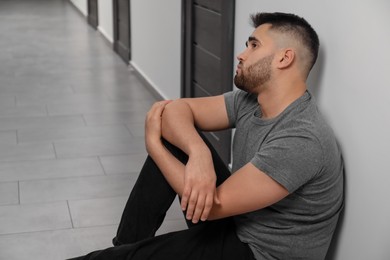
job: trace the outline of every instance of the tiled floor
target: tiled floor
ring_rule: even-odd
[[[133,73],[113,51],[100,34],[87,25],[86,21],[67,0],[0,0],[0,260],[45,259],[62,259],[86,253],[92,250],[111,246],[111,240],[115,233],[125,202],[145,157],[143,134],[143,123],[145,112],[155,100]],[[181,213],[176,203],[169,213],[160,233],[186,227]]]

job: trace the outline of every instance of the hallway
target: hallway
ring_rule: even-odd
[[[144,116],[150,105],[156,100],[127,65],[112,51],[112,47],[99,32],[95,31],[67,0],[0,0],[0,203],[0,260],[45,259],[64,259],[94,250],[111,246],[111,240],[115,233],[125,203],[146,155],[143,137]],[[169,213],[159,233],[185,228],[184,221],[177,202]]]

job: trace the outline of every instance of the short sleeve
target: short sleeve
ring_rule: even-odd
[[[317,139],[310,135],[298,134],[292,135],[279,135],[269,139],[260,149],[255,155],[251,161],[251,163],[283,186],[291,193],[296,190],[315,176],[320,171],[323,160],[322,149]]]
[[[230,127],[234,127],[235,126],[236,118],[236,111],[234,108],[234,103],[235,105],[234,98],[234,92],[232,91],[224,94],[225,104],[228,117],[229,121],[229,125]]]
[[[252,109],[258,106],[257,99],[254,95],[248,93],[241,90],[236,89],[236,90],[229,92],[228,92],[224,94],[225,102],[226,109],[229,121],[229,126],[232,127],[236,127],[236,124],[242,115],[246,113]]]

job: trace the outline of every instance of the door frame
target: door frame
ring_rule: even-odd
[[[181,97],[191,97],[193,92],[191,88],[192,70],[192,56],[193,22],[192,23],[193,15],[193,0],[182,0],[182,21],[181,32],[182,36],[181,65]],[[223,38],[222,42],[224,42],[221,52],[221,60],[226,61],[221,64],[222,77],[221,78],[221,85],[224,86],[224,92],[230,91],[233,84],[232,75],[233,75],[234,53],[234,22],[235,0],[221,0],[226,2],[227,4],[222,5],[222,9],[221,13],[226,14],[222,16],[222,32]]]
[[[222,2],[221,10],[222,18],[221,22],[222,26],[221,63],[221,84],[222,92],[226,92],[231,91],[233,86],[234,46],[234,26],[235,0],[221,0]],[[193,68],[192,64],[193,54],[192,46],[193,38],[193,6],[194,0],[182,0],[182,23],[181,32],[182,36],[181,53],[181,97],[193,97],[194,95],[192,80],[193,78]],[[231,160],[231,144],[232,130],[225,130],[218,133],[206,132],[204,134],[214,146],[215,149],[220,152],[221,158],[226,164],[230,164]]]
[[[87,11],[88,15],[87,18],[88,24],[92,26],[95,29],[97,29],[98,25],[98,17],[99,19],[98,12],[98,1],[96,0],[88,0],[87,3]],[[92,10],[91,6],[92,6],[91,2],[95,2],[96,4],[96,10]],[[95,11],[93,14],[92,11]]]
[[[118,0],[112,0],[113,4],[113,48],[116,53],[123,59],[126,64],[128,64],[131,59],[131,28],[130,23],[131,19],[130,16],[131,12],[130,11],[131,6],[131,1],[127,0],[129,4],[128,13],[128,22],[125,24],[128,24],[127,28],[129,37],[128,41],[129,39],[128,53],[123,51],[123,49],[118,42],[119,34],[119,30],[118,15],[119,11],[118,6]]]

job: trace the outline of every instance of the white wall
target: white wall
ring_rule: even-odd
[[[390,143],[390,31],[390,0],[350,0],[340,1],[336,0],[320,1],[305,0],[295,1],[269,0],[248,0],[246,1],[236,1],[236,54],[244,47],[244,42],[252,30],[248,24],[248,14],[258,11],[271,11],[292,12],[304,17],[313,25],[319,35],[321,43],[321,55],[310,80],[321,109],[334,129],[343,151],[346,167],[346,208],[337,242],[337,247],[330,250],[334,253],[330,259],[343,260],[364,260],[368,259],[383,260],[390,260],[390,173],[389,165],[390,155],[389,149]]]
[[[131,0],[131,43],[132,59],[131,63],[165,99],[172,99],[180,97],[180,81],[181,63],[180,59],[181,49],[181,0],[166,0],[162,1],[148,0]]]
[[[98,0],[98,29],[105,37],[109,42],[113,43],[113,5],[112,1],[104,0]]]
[[[88,14],[87,0],[70,0],[82,13],[83,14],[85,15],[83,16],[87,16]]]

